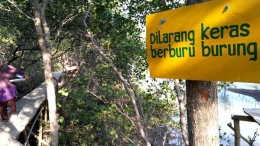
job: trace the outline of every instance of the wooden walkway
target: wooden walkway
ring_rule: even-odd
[[[33,118],[36,114],[42,104],[45,100],[47,96],[46,88],[46,84],[44,83],[43,83],[33,90],[28,94],[16,102],[17,108],[17,114],[18,116],[15,122],[14,123],[8,122],[1,124],[0,123],[0,128],[2,129],[11,135],[13,138],[18,139],[20,133],[24,130],[27,125]],[[57,79],[61,76],[62,72],[54,72],[53,75],[54,78]],[[55,80],[53,80],[55,85],[57,84]],[[2,145],[2,139],[0,142],[0,145]]]

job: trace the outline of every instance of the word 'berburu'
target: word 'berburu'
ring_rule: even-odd
[[[218,27],[214,27],[206,26],[202,23],[201,24],[200,30],[201,34],[201,38],[200,45],[201,52],[200,56],[205,57],[214,56],[212,57],[231,56],[248,56],[252,57],[248,60],[256,61],[258,57],[257,54],[258,46],[257,42],[248,42],[250,43],[239,42],[231,44],[230,43],[224,44],[218,44],[214,43],[214,40],[223,39],[231,38],[232,39],[249,37],[250,33],[250,24],[246,23],[239,25],[235,24],[230,26],[226,25]],[[165,58],[169,57],[171,58],[178,57],[176,58],[185,57],[196,57],[196,51],[195,46],[197,46],[195,40],[195,33],[194,29],[189,31],[182,31],[176,32],[162,33],[159,31],[150,34],[150,38],[151,58]],[[172,47],[175,43],[179,46],[178,43],[182,43],[185,42],[189,43],[187,46],[176,47]],[[157,48],[152,47],[159,44],[161,45],[163,44],[167,44],[165,47]],[[207,42],[211,42],[208,45]]]

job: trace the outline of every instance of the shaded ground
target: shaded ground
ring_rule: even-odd
[[[250,96],[254,98],[258,101],[260,101],[260,90],[250,89],[227,89],[230,91],[236,93],[242,94],[248,96]]]

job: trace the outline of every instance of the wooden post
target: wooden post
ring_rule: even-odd
[[[48,118],[48,101],[46,98],[45,103],[44,116],[45,129],[46,129],[46,125]],[[45,136],[44,140],[48,143],[50,143],[49,138],[48,140],[48,136]]]
[[[28,136],[25,128],[22,132],[25,142]],[[29,142],[27,145],[24,146],[30,146]],[[27,127],[27,126],[26,125],[26,127]]]
[[[242,136],[240,133],[240,127],[239,122],[242,121],[256,122],[251,116],[237,115],[231,115],[232,120],[233,118],[234,124],[234,128],[235,136],[234,134],[235,138],[235,146],[240,146],[240,140]],[[247,140],[244,141],[248,142]]]
[[[234,120],[235,136],[235,146],[240,146],[240,131],[239,120],[237,119]]]
[[[48,100],[45,100],[45,104],[44,115],[44,122],[47,123],[48,117]]]
[[[42,132],[43,128],[42,127],[43,117],[43,113],[41,110],[39,121],[39,139],[41,139],[42,139]],[[43,143],[39,140],[38,145],[39,146],[43,145],[41,144]],[[45,105],[43,104],[44,109],[45,107]]]
[[[240,146],[240,130],[239,119],[232,119],[234,120],[234,124],[235,138],[235,146]]]

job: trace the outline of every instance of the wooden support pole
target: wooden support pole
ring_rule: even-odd
[[[25,140],[26,140],[28,136],[26,130],[23,130],[22,132],[24,139]],[[30,146],[29,142],[27,145],[24,146]],[[27,127],[26,126],[26,128],[27,128]]]
[[[234,122],[235,136],[235,146],[240,146],[240,131],[239,120],[236,120],[235,118]]]
[[[42,140],[41,142],[42,136],[43,127],[42,129],[43,116],[43,112],[41,110],[39,120],[39,138],[40,140],[38,142],[38,146],[41,146],[42,144]],[[45,106],[46,105],[43,105],[43,109]]]
[[[45,106],[44,115],[44,122],[47,123],[48,117],[48,100],[46,98],[45,102]]]
[[[239,125],[240,120],[243,121],[248,121],[252,120],[249,118],[251,117],[245,116],[232,115],[232,118],[234,122],[234,130],[235,136],[234,134],[235,138],[235,146],[240,146],[240,137],[241,139],[240,130],[240,123]]]
[[[46,124],[48,119],[48,101],[46,98],[45,103],[44,116],[44,123]],[[46,136],[44,140],[48,143],[50,143],[49,138],[48,140],[48,135],[47,138]],[[46,127],[46,125],[44,126]]]
[[[245,121],[252,122],[256,122],[251,116],[237,115],[231,115],[231,118],[234,120]]]
[[[232,120],[233,118],[234,124],[234,129],[231,124],[228,124],[229,127],[233,130],[234,130],[235,134],[234,133],[235,141],[235,146],[240,146],[240,138],[241,138],[246,141],[250,146],[252,143],[249,139],[249,141],[241,135],[240,131],[240,127],[239,122],[242,121],[252,122],[256,122],[254,118],[252,116],[236,115],[231,115]]]

